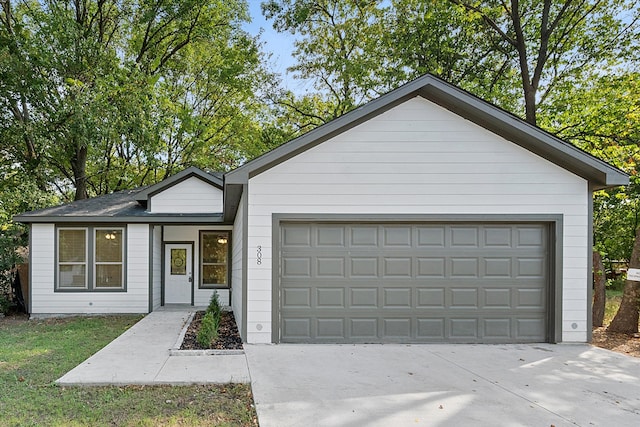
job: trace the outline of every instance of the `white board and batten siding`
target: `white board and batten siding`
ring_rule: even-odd
[[[243,277],[243,233],[244,205],[246,198],[246,194],[243,194],[241,198],[233,226],[232,251],[231,282],[232,288],[231,301],[231,305],[239,332],[242,331],[243,319],[242,283]]]
[[[214,292],[218,293],[220,303],[225,306],[230,305],[228,289],[199,289],[200,277],[200,270],[199,266],[200,254],[199,244],[200,240],[200,231],[211,230],[220,231],[227,230],[231,230],[233,226],[164,226],[164,242],[193,242],[193,274],[194,296],[194,306],[200,307],[209,305],[211,297]]]
[[[587,338],[588,225],[588,203],[589,191],[587,181],[546,160],[427,100],[416,97],[378,116],[249,179],[247,285],[248,289],[247,340],[252,343],[271,343],[272,277],[272,213],[352,214],[488,214],[492,215],[547,214],[563,214],[563,285],[562,340],[566,342],[584,342]],[[258,245],[263,256],[259,266],[256,261]]]
[[[223,211],[223,191],[196,177],[191,177],[174,185],[159,193],[152,196],[150,200],[150,213],[219,213]]]
[[[112,313],[147,313],[149,304],[148,294],[149,286],[149,226],[145,224],[128,224],[126,232],[127,247],[126,252],[126,292],[55,292],[55,255],[56,249],[55,228],[54,224],[32,224],[31,233],[31,266],[32,270],[30,284],[32,295],[32,305],[31,314],[35,316],[51,314],[70,314],[85,313],[89,314]]]

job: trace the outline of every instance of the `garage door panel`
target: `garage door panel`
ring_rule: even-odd
[[[378,287],[363,287],[361,288],[350,288],[351,301],[350,308],[378,308]]]
[[[512,278],[512,267],[513,261],[511,257],[503,258],[488,258],[486,257],[483,259],[484,263],[484,277],[493,278]]]
[[[545,294],[543,290],[538,288],[520,288],[516,290],[517,297],[516,306],[518,309],[531,308],[540,309],[544,309],[545,303]]]
[[[411,320],[410,318],[382,318],[383,328],[383,337],[387,339],[391,339],[395,338],[403,340],[407,340],[411,338],[412,335]]]
[[[311,257],[302,258],[290,257],[284,257],[282,263],[282,274],[283,278],[302,277],[312,277],[311,266]]]
[[[342,309],[346,308],[345,299],[345,288],[316,288],[316,308],[338,308]]]
[[[307,227],[303,225],[298,225],[292,224],[282,229],[282,242],[283,248],[292,247],[311,247],[311,230]]]
[[[467,249],[472,248],[478,248],[479,244],[478,227],[452,226],[454,227],[450,227],[451,247],[454,248],[463,248]]]
[[[383,260],[383,269],[382,278],[412,278],[412,257],[385,257]]]
[[[455,278],[477,278],[480,276],[479,269],[479,260],[476,258],[471,258],[467,257],[463,258],[457,257],[453,258],[453,256],[450,260],[450,269],[451,273],[450,277]]]
[[[458,309],[462,308],[467,309],[469,308],[476,309],[478,308],[478,293],[477,289],[473,288],[454,288],[450,290],[451,302],[449,308]]]
[[[345,247],[345,227],[322,227],[320,228],[316,228],[316,241],[318,247]]]
[[[538,226],[534,227],[519,227],[517,231],[517,247],[542,247],[545,240],[544,231],[543,227]]]
[[[386,227],[383,227],[382,231],[383,239],[383,243],[382,247],[401,247],[410,248],[412,245],[412,231],[411,227],[407,226],[390,226]]]
[[[289,317],[283,319],[282,326],[282,333],[284,337],[289,340],[298,340],[307,341],[311,339],[311,323],[312,319],[304,317],[302,318]]]
[[[513,306],[512,293],[510,288],[486,288],[481,291],[484,295],[483,302],[483,306],[486,308],[503,309],[510,310]]]
[[[453,340],[474,340],[478,338],[478,319],[474,318],[449,318],[449,337]]]
[[[338,278],[345,278],[345,262],[344,258],[330,257],[317,257],[316,260],[317,277]]]
[[[416,229],[417,240],[416,244],[417,248],[440,248],[440,249],[445,247],[445,235],[446,231],[444,226],[437,226],[417,226]]]
[[[512,336],[512,323],[510,318],[494,318],[492,319],[483,319],[482,324],[483,328],[482,333],[483,338],[490,340],[509,340]]]
[[[412,290],[409,288],[385,288],[383,292],[383,309],[392,308],[412,308],[411,300],[412,302]]]
[[[427,309],[445,309],[445,287],[434,287],[426,288],[422,287],[416,289],[416,308]]]
[[[418,340],[433,341],[444,341],[446,337],[445,334],[445,318],[418,318],[416,324],[417,322],[417,330],[416,337]]]
[[[516,326],[516,338],[521,341],[536,340],[540,335],[545,336],[545,327],[544,323],[541,319],[537,318],[525,319],[527,318],[519,318],[515,320]]]
[[[502,226],[498,227],[492,226],[485,226],[483,235],[484,239],[484,248],[502,248],[504,249],[513,247],[513,235],[511,227]]]
[[[518,278],[528,277],[535,278],[543,278],[545,275],[545,265],[544,258],[540,257],[534,258],[519,258],[517,261],[517,270],[516,274]]]
[[[289,287],[284,289],[282,294],[283,296],[282,300],[283,308],[311,308],[311,288],[303,288]]]
[[[279,297],[280,340],[284,342],[493,342],[538,342],[547,340],[548,257],[546,227],[536,224],[455,224],[290,224],[286,223],[281,226]]]
[[[349,323],[350,327],[349,332],[349,336],[353,341],[360,342],[366,341],[373,342],[379,340],[378,325],[378,317],[372,318],[350,318]]]
[[[379,231],[377,226],[349,226],[350,234],[350,246],[353,247],[378,248],[378,235]]]
[[[319,339],[329,339],[344,340],[346,336],[345,331],[345,326],[343,318],[318,318],[317,321],[317,332],[316,337]]]
[[[421,257],[416,257],[417,267],[416,278],[444,278],[446,275],[446,259],[443,257],[431,257],[427,258]]]

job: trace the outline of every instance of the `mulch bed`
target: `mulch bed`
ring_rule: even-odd
[[[606,331],[606,327],[593,328],[592,345],[629,355],[635,357],[640,357],[640,336],[636,335],[631,335]]]
[[[239,350],[243,350],[242,340],[239,334],[234,317],[232,312],[223,311],[222,313],[220,325],[218,330],[219,334],[218,339],[207,348],[201,347],[196,338],[203,316],[204,318],[205,311],[197,311],[188,328],[181,346],[180,350],[199,350],[214,349]]]

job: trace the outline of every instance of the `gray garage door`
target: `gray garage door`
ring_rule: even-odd
[[[371,224],[303,223],[281,223],[279,256],[280,272],[277,304],[281,342],[352,343],[397,342],[461,342],[470,343],[547,342],[547,305],[549,268],[547,227],[542,224]]]

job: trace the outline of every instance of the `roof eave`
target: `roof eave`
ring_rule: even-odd
[[[36,223],[116,223],[121,224],[125,223],[160,224],[219,224],[224,222],[223,214],[219,213],[217,214],[156,214],[133,216],[83,216],[77,215],[55,216],[38,216],[18,215],[13,218],[14,221],[27,224]]]

